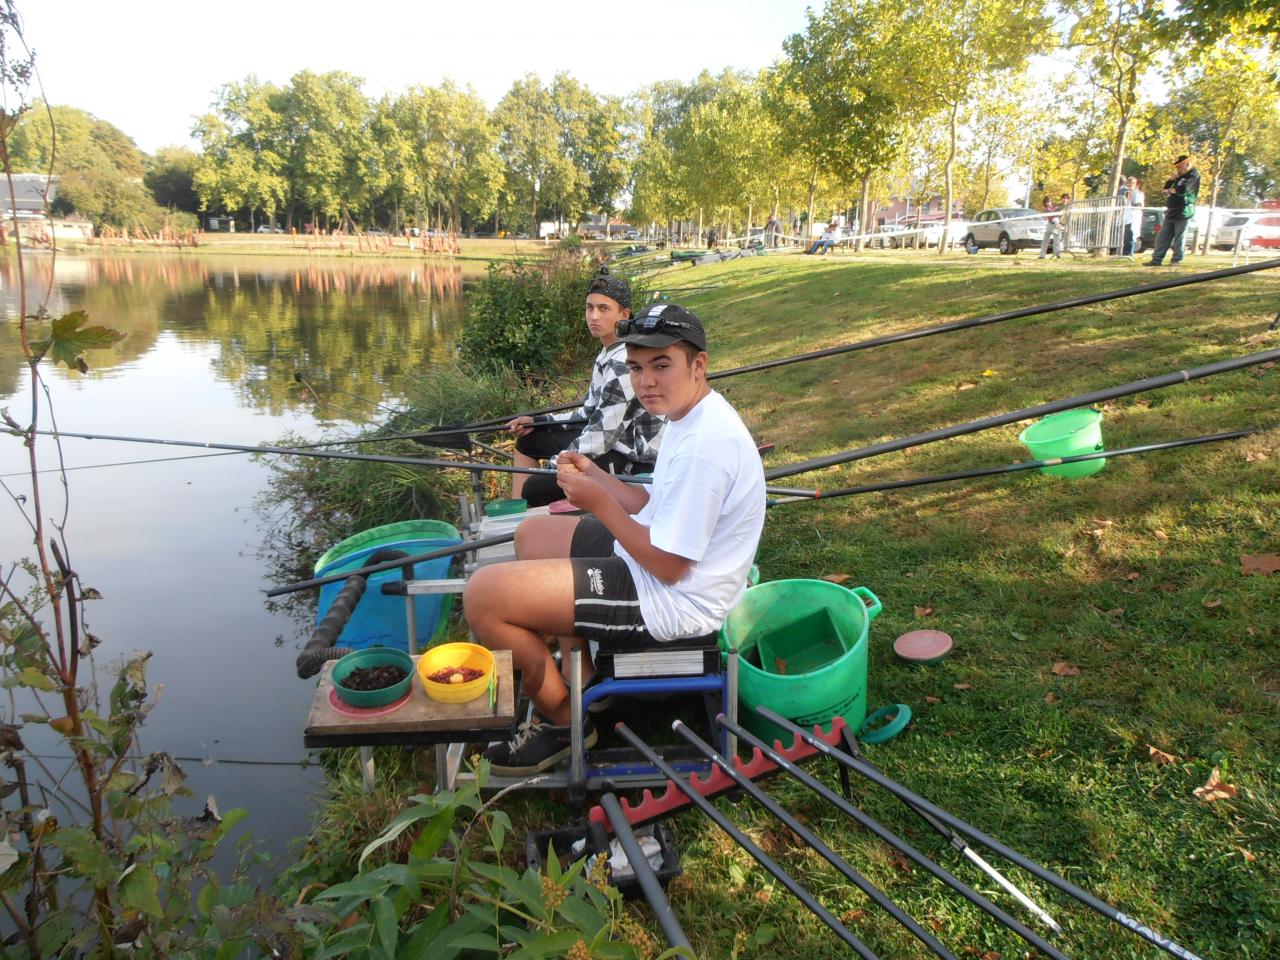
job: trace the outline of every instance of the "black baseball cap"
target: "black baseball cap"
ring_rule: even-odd
[[[645,308],[636,316],[618,323],[618,339],[627,344],[645,347],[663,347],[682,341],[692,344],[701,352],[707,349],[706,334],[701,322],[692,312],[674,303],[656,303]]]

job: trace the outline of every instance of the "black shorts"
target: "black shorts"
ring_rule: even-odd
[[[624,560],[613,552],[614,538],[602,522],[594,518],[583,518],[575,529],[570,548],[570,559],[573,569],[575,606],[574,619],[575,636],[598,639],[604,648],[615,650],[648,649],[662,644],[647,631],[644,624],[634,579]]]
[[[652,636],[644,625],[634,579],[624,560],[613,552],[615,539],[602,522],[592,516],[579,520],[570,545],[570,561],[573,568],[575,605],[574,624],[576,636],[599,640],[601,650],[609,652],[626,652],[656,648],[675,649],[715,645],[716,634],[663,641]]]
[[[565,450],[582,432],[581,424],[570,426],[556,426],[538,427],[526,435],[518,437],[515,445],[518,452],[537,460],[547,460]]]

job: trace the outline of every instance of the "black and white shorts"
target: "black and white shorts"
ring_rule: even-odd
[[[614,538],[600,521],[594,518],[583,518],[575,529],[570,550],[570,560],[573,569],[575,606],[574,621],[575,635],[600,640],[603,646],[613,649],[646,649],[662,644],[647,631],[642,618],[636,586],[630,570],[622,558],[613,553]]]

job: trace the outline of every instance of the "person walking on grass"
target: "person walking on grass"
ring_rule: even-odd
[[[1126,216],[1123,255],[1132,259],[1134,256],[1135,246],[1140,239],[1145,197],[1139,178],[1131,176],[1128,180]]]
[[[1165,182],[1163,190],[1166,208],[1164,221],[1156,240],[1151,259],[1144,264],[1148,266],[1161,266],[1166,253],[1172,250],[1171,265],[1177,265],[1182,261],[1184,254],[1184,238],[1188,223],[1194,215],[1200,184],[1200,175],[1192,165],[1189,156],[1182,154],[1174,161],[1175,176]]]
[[[580,408],[547,418],[553,420],[586,417],[585,425],[534,427],[533,416],[516,417],[507,426],[517,436],[515,466],[535,467],[548,458],[554,467],[564,450],[582,454],[608,473],[629,474],[649,471],[656,460],[663,420],[648,413],[634,394],[627,368],[625,347],[616,338],[616,323],[630,317],[631,291],[625,279],[604,275],[592,279],[586,298],[586,321],[589,332],[602,345],[594,361],[589,390]],[[511,496],[525,499],[530,507],[539,507],[566,498],[555,476],[514,474]]]
[[[553,516],[529,518],[516,529],[516,562],[483,566],[468,582],[463,598],[466,619],[477,641],[492,649],[509,649],[536,714],[510,741],[491,745],[484,755],[497,775],[524,776],[548,769],[570,753],[570,693],[543,637],[559,637],[564,665],[573,649],[583,650],[583,680],[594,675],[587,640],[597,639],[604,651],[660,651],[685,638],[709,643],[743,594],[763,526],[766,502],[763,467],[753,440],[732,405],[707,385],[707,339],[699,318],[676,304],[651,305],[636,318],[618,323],[634,391],[649,414],[668,421],[649,487],[623,483],[580,454],[568,451],[558,459],[559,483],[571,500],[595,516],[588,518]],[[583,719],[584,742],[589,748],[598,738],[589,715]]]

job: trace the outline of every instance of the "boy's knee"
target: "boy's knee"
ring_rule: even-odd
[[[484,567],[474,572],[468,581],[462,595],[463,606],[467,622],[474,629],[494,614],[497,608],[495,601],[501,596],[499,585],[499,570],[495,567]]]

